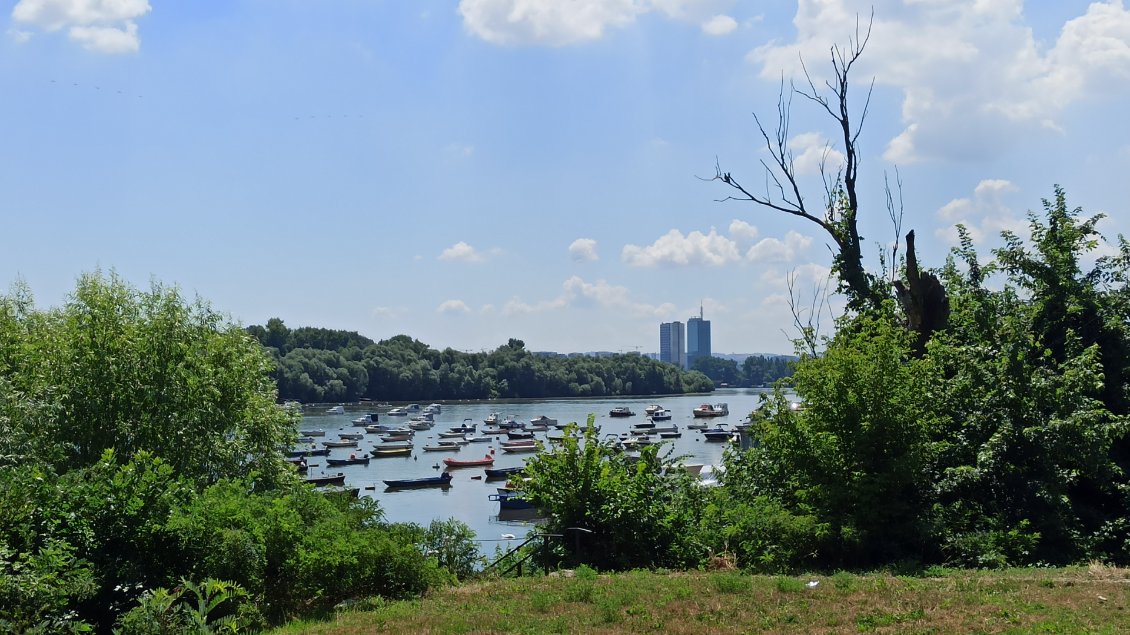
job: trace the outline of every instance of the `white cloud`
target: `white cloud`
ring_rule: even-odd
[[[623,248],[621,257],[622,261],[632,266],[649,267],[659,265],[704,265],[719,266],[740,261],[741,257],[736,243],[729,238],[718,234],[713,227],[707,235],[695,230],[684,236],[679,230],[673,229],[646,248],[630,244]]]
[[[734,31],[737,27],[737,23],[735,19],[727,15],[716,15],[702,23],[701,27],[703,32],[709,35],[716,36],[726,35]]]
[[[444,314],[465,314],[470,312],[471,310],[464,301],[456,299],[452,299],[442,302],[437,308],[437,313]]]
[[[14,29],[9,29],[7,33],[11,40],[17,44],[23,44],[27,42],[32,38],[33,34],[32,32]]]
[[[461,241],[443,251],[437,259],[447,261],[459,261],[473,263],[481,262],[485,260],[485,256],[470,245],[465,242]]]
[[[814,242],[812,237],[803,235],[795,231],[789,231],[783,240],[771,237],[763,239],[749,249],[746,254],[746,259],[752,262],[790,262],[795,260],[801,252],[805,251]]]
[[[974,244],[983,244],[998,237],[1001,231],[1009,230],[1024,236],[1027,220],[1014,212],[1004,200],[1007,194],[1017,191],[1017,187],[1009,181],[998,179],[987,179],[979,182],[975,188],[972,197],[953,199],[938,210],[937,216],[948,224],[934,231],[937,237],[950,245],[958,244],[957,224],[964,224]]]
[[[397,318],[405,314],[408,311],[402,307],[376,307],[371,310],[371,315],[376,318],[389,319]]]
[[[794,136],[789,142],[789,146],[793,154],[793,166],[798,175],[811,174],[819,174],[823,171],[833,173],[837,172],[845,160],[844,154],[831,146],[829,142],[822,134],[815,132],[809,132]]]
[[[675,309],[674,305],[669,303],[654,305],[632,301],[629,290],[622,286],[612,284],[602,279],[595,282],[589,282],[577,276],[573,276],[564,281],[561,294],[553,299],[530,303],[514,297],[502,308],[502,314],[508,316],[559,311],[568,308],[591,309],[612,309],[619,313],[648,318],[662,317],[672,314]]]
[[[129,22],[122,28],[103,26],[74,26],[69,31],[69,36],[74,40],[80,43],[85,49],[103,53],[114,54],[138,52],[140,44],[137,34],[137,27],[135,23]]]
[[[140,44],[135,20],[147,14],[151,9],[148,0],[19,0],[10,14],[15,22],[36,26],[48,32],[54,32],[66,29],[69,38],[79,43],[88,50],[112,54],[135,52],[139,50]]]
[[[802,56],[819,86],[830,68],[828,53],[831,44],[844,45],[858,17],[864,27],[873,10],[876,16],[867,50],[852,71],[861,100],[867,79],[902,90],[902,131],[888,142],[884,158],[902,163],[933,159],[962,160],[987,158],[1001,154],[1031,134],[1063,134],[1058,118],[1073,101],[1120,89],[1130,77],[1130,14],[1121,0],[1090,3],[1084,14],[1066,23],[1052,46],[1039,42],[1025,21],[1020,0],[955,0],[951,2],[928,0],[800,0],[794,21],[797,35],[793,42],[767,44],[751,52],[747,59],[762,66],[762,77],[777,82],[781,73],[799,75]]]
[[[757,238],[759,231],[757,227],[739,219],[734,219],[731,223],[728,229],[729,234],[734,238],[738,240],[742,240],[751,241]]]
[[[711,35],[721,35],[733,30],[737,23],[727,16],[714,14],[711,6],[718,3],[700,0],[461,0],[458,9],[467,31],[473,35],[491,43],[501,45],[539,45],[562,46],[600,39],[608,30],[624,28],[634,23],[638,17],[651,13],[657,13],[671,19],[700,25],[703,31]]]
[[[573,260],[579,262],[588,262],[595,261],[599,259],[596,248],[596,241],[589,238],[579,238],[571,243],[568,249],[570,255]]]

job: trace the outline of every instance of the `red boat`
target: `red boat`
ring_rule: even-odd
[[[483,459],[465,460],[461,460],[449,458],[443,459],[443,463],[450,467],[477,467],[493,465],[494,459],[493,455],[488,454]]]

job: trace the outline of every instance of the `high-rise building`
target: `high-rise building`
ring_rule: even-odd
[[[684,326],[681,322],[676,321],[669,323],[660,323],[660,361],[675,364],[682,368],[686,368],[686,354]]]
[[[700,316],[689,318],[686,327],[687,331],[686,368],[693,368],[696,360],[700,357],[711,357],[711,335],[710,331],[711,323],[703,318],[703,310],[700,305]]]

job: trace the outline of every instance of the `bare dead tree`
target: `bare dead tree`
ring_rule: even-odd
[[[786,279],[789,295],[789,305],[794,327],[799,335],[793,341],[804,348],[806,354],[816,357],[818,353],[821,336],[821,318],[825,310],[830,310],[827,303],[828,295],[827,281],[815,284],[806,310],[802,304],[803,299],[796,287],[797,275],[795,271],[788,273]]]
[[[874,81],[869,88],[857,123],[853,120],[849,106],[849,77],[853,67],[864,51],[871,34],[871,21],[862,32],[857,20],[855,36],[849,39],[847,47],[833,46],[830,51],[834,78],[824,83],[824,90],[818,88],[801,60],[807,86],[786,91],[782,82],[777,109],[778,123],[772,136],[758,116],[753,116],[770,155],[770,160],[760,160],[765,172],[764,192],[754,193],[716,163],[714,177],[708,180],[723,182],[737,192],[720,200],[737,200],[753,202],[763,207],[799,217],[820,226],[835,243],[833,268],[840,280],[840,290],[847,295],[849,308],[858,309],[878,305],[886,296],[880,284],[864,268],[862,260],[862,239],[858,231],[859,200],[857,190],[859,160],[858,138],[867,114]],[[822,161],[821,170],[825,185],[824,209],[819,212],[810,209],[803,195],[789,143],[789,129],[793,95],[799,95],[818,105],[837,122],[844,148],[844,165],[834,178],[829,178]],[[825,148],[825,160],[831,148]]]
[[[880,306],[891,294],[892,286],[907,316],[908,327],[917,331],[919,350],[923,350],[928,336],[944,325],[948,317],[948,301],[944,289],[936,277],[919,269],[913,243],[913,230],[906,235],[907,281],[896,280],[898,249],[898,239],[902,232],[903,207],[901,179],[896,172],[897,201],[889,182],[885,179],[888,214],[895,232],[895,244],[891,252],[891,280],[870,274],[863,265],[862,239],[858,230],[859,199],[857,186],[860,161],[859,137],[868,112],[875,80],[869,86],[857,121],[852,115],[849,98],[849,75],[867,47],[874,19],[873,13],[864,29],[857,18],[854,36],[849,37],[847,47],[835,45],[830,49],[833,77],[818,88],[802,58],[801,63],[806,85],[799,87],[792,83],[786,92],[783,78],[777,108],[777,126],[772,135],[755,113],[755,121],[771,158],[760,160],[765,176],[764,189],[754,192],[715,162],[715,176],[706,180],[723,182],[735,192],[719,201],[748,201],[768,209],[799,217],[820,226],[833,242],[833,271],[839,278],[838,291],[846,294],[848,309],[857,311]],[[834,120],[839,130],[839,142],[843,144],[844,164],[833,177],[825,168],[831,148],[826,146],[820,167],[824,185],[824,210],[810,209],[802,192],[789,139],[792,99],[796,94],[814,103]]]

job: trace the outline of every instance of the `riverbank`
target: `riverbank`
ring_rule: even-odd
[[[332,635],[385,632],[438,633],[653,633],[817,632],[822,633],[896,632],[939,633],[1119,633],[1130,632],[1130,570],[1095,565],[1088,567],[1006,570],[1000,572],[932,570],[928,576],[895,576],[888,573],[787,576],[746,575],[732,571],[677,573],[632,572],[623,574],[532,577],[472,583],[435,592],[423,600],[378,604],[375,609],[345,611],[328,621],[295,623],[274,631],[275,635],[313,634]]]

